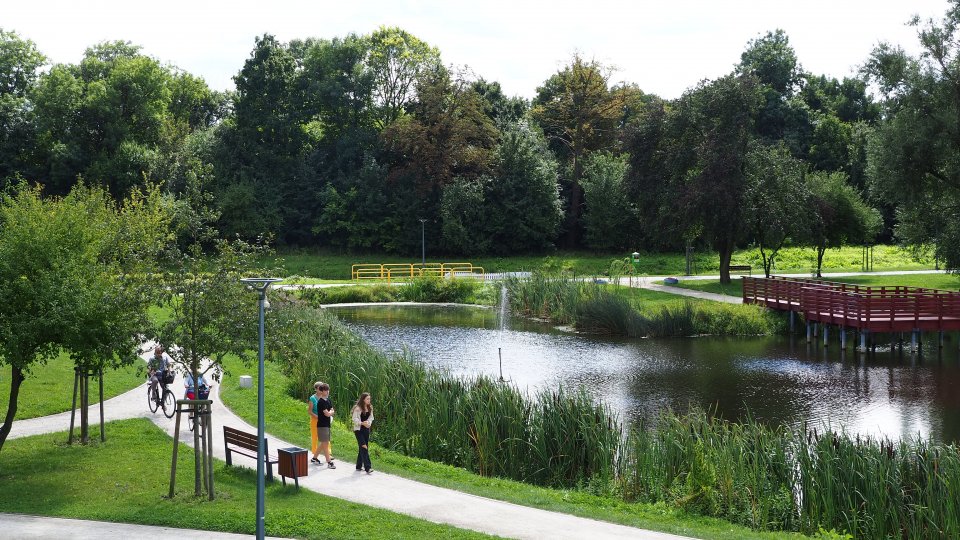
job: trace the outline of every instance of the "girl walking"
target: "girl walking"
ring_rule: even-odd
[[[336,468],[333,462],[330,445],[331,437],[331,418],[335,413],[333,406],[329,398],[329,385],[318,380],[314,386],[315,394],[311,396],[308,407],[311,423],[311,440],[312,462],[318,465],[322,463],[318,457],[322,451],[325,455],[328,467],[332,469]]]
[[[373,411],[370,394],[365,392],[361,394],[358,400],[352,410],[353,428],[358,444],[358,455],[356,465],[356,471],[363,469],[369,474],[373,471],[369,455],[369,446],[370,428],[374,419]]]

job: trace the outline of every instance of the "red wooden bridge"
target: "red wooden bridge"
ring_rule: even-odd
[[[773,276],[769,278],[743,277],[743,303],[767,306],[772,309],[801,313],[807,322],[838,326],[842,329],[852,328],[864,333],[882,332],[887,333],[960,330],[960,292],[903,286],[866,287],[856,285],[812,279]]]

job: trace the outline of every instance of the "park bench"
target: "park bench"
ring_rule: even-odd
[[[227,465],[232,465],[231,458],[231,452],[235,452],[256,459],[258,458],[258,448],[257,435],[249,433],[226,426],[223,427],[226,458]],[[272,481],[273,478],[272,465],[279,462],[278,457],[269,455],[268,442],[265,438],[264,443],[264,459],[267,470],[267,478]]]
[[[730,265],[729,270],[731,273],[738,272],[744,273],[745,272],[752,277],[752,266],[748,265]]]

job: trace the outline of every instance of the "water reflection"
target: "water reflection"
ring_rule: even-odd
[[[337,315],[369,342],[383,351],[401,351],[405,346],[431,366],[459,374],[482,374],[498,377],[498,346],[503,348],[503,374],[521,388],[582,387],[604,400],[628,420],[653,420],[663,408],[685,411],[691,403],[715,409],[728,419],[750,417],[772,423],[827,425],[853,432],[893,437],[922,435],[949,441],[960,441],[960,371],[955,341],[939,355],[934,347],[929,359],[887,348],[868,355],[808,344],[801,338],[700,338],[644,340],[608,339],[570,334],[544,324],[512,318],[507,328],[499,331],[496,310],[463,307],[379,306],[335,308]]]

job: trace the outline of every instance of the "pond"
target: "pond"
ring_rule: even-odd
[[[897,438],[920,435],[942,441],[960,441],[960,353],[954,340],[940,354],[935,347],[924,357],[881,349],[869,355],[840,350],[836,343],[827,348],[807,344],[802,337],[729,338],[623,339],[580,335],[532,321],[511,318],[502,326],[496,310],[462,306],[378,306],[330,308],[353,330],[378,349],[392,353],[406,348],[428,365],[457,374],[482,374],[499,378],[498,347],[502,352],[502,375],[522,389],[583,388],[610,405],[626,422],[653,421],[665,407],[682,413],[692,404],[717,411],[724,418],[734,420],[748,416],[764,422],[842,428],[851,433]]]

